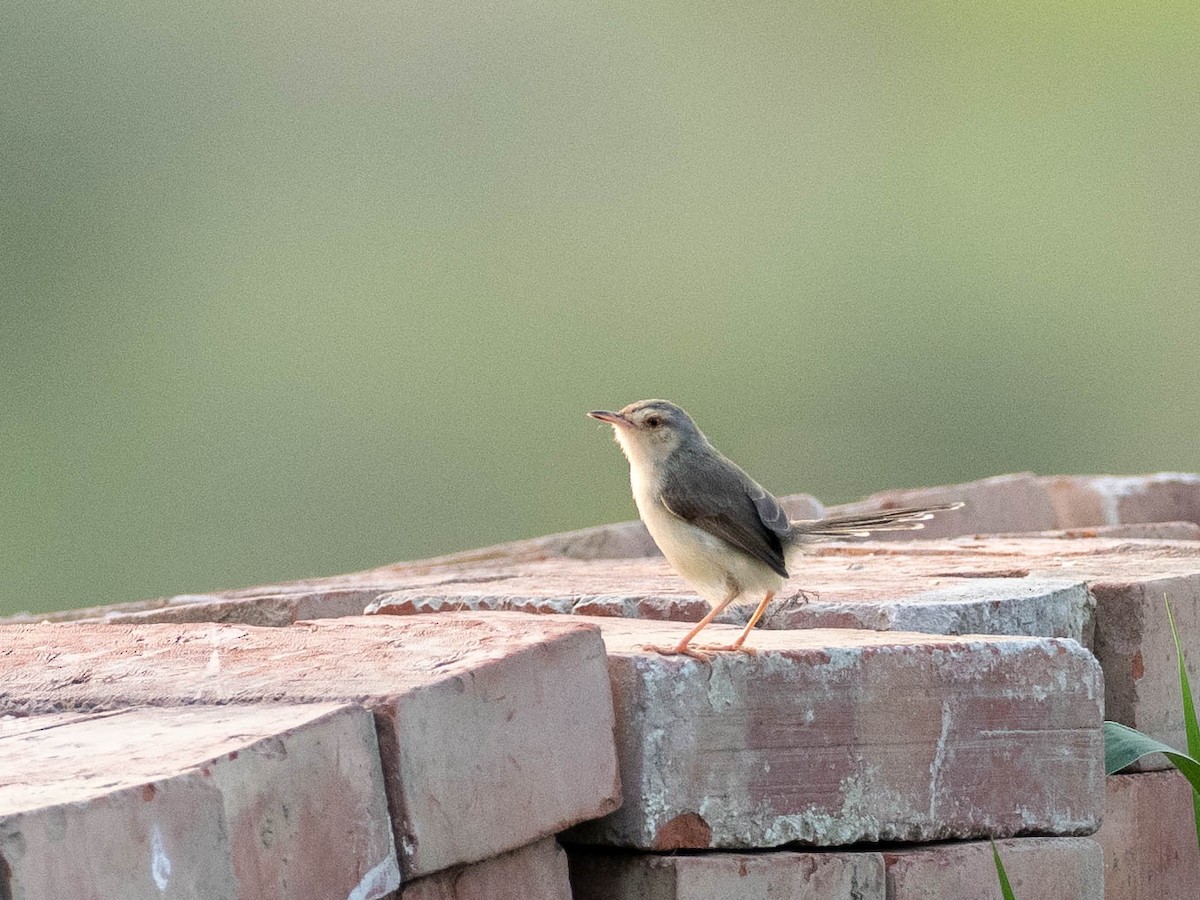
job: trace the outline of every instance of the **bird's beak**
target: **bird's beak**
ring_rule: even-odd
[[[626,426],[630,424],[627,419],[619,413],[601,410],[595,410],[587,413],[587,416],[607,423],[616,426]]]

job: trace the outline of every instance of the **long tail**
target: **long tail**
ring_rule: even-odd
[[[964,503],[958,502],[938,506],[903,508],[884,510],[869,513],[835,516],[814,520],[797,520],[790,523],[793,534],[804,537],[865,537],[877,532],[919,530],[925,527],[923,523],[939,512],[955,510],[963,507]]]

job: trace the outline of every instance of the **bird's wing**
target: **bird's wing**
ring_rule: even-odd
[[[661,487],[661,502],[672,514],[727,542],[765,564],[781,576],[787,577],[782,539],[789,529],[787,516],[774,498],[740,469],[726,459],[705,454],[688,458],[687,464],[668,467],[675,474],[664,476]]]

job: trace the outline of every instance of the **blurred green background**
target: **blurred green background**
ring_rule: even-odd
[[[808,491],[834,503],[885,487],[947,482],[1030,468],[1043,473],[1200,469],[1200,28],[1197,4],[816,2],[701,5],[629,0],[589,3],[158,3],[50,4],[15,0],[0,35],[0,611],[42,610],[324,574],[634,516],[624,463],[606,430],[582,413],[657,395],[687,406],[717,445],[777,493]]]

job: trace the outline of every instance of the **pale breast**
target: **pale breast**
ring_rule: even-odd
[[[631,484],[640,515],[651,535],[671,566],[703,597],[711,603],[718,603],[727,596],[732,586],[736,586],[745,596],[738,600],[755,603],[768,591],[778,591],[784,580],[768,566],[741,550],[670,513],[647,483],[631,471]]]

